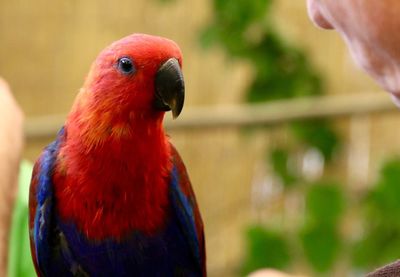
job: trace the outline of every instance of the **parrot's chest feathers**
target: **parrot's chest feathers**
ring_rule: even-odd
[[[165,137],[162,141],[149,141],[145,144],[132,142],[128,145],[123,145],[122,150],[116,157],[115,152],[109,153],[116,147],[108,147],[99,151],[84,155],[77,153],[59,152],[66,157],[59,161],[54,174],[57,209],[61,218],[72,222],[91,239],[115,238],[120,239],[136,231],[147,233],[155,233],[165,225],[168,218],[169,206],[168,187],[172,163],[170,159],[170,145]]]

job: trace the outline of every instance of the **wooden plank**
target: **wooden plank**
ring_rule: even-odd
[[[278,101],[264,104],[232,106],[226,107],[208,107],[190,108],[185,110],[179,119],[173,121],[167,113],[165,124],[166,128],[170,130],[189,129],[238,127],[251,126],[267,126],[286,123],[297,120],[317,118],[332,118],[355,115],[388,112],[394,112],[398,108],[392,103],[387,95],[380,93],[362,93],[349,95],[330,96]],[[28,119],[25,127],[26,137],[32,139],[54,136],[65,121],[65,115],[53,115],[51,116],[45,116]]]

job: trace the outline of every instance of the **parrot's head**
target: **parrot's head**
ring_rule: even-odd
[[[101,52],[92,65],[83,87],[78,95],[71,115],[82,123],[90,123],[91,127],[100,132],[99,128],[104,131],[119,128],[122,133],[135,121],[144,120],[156,122],[161,122],[165,111],[172,111],[173,119],[180,115],[184,102],[184,81],[181,68],[182,64],[182,57],[180,49],[175,42],[164,38],[141,34],[133,34],[113,43]]]

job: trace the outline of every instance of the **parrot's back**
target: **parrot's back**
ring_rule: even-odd
[[[205,259],[203,227],[200,215],[192,189],[184,165],[176,150],[171,146],[171,157],[173,164],[168,183],[169,204],[167,213],[168,217],[165,226],[159,230],[150,234],[144,233],[139,230],[132,230],[130,234],[118,239],[107,238],[96,241],[88,238],[85,234],[81,232],[73,222],[67,222],[60,217],[56,208],[57,199],[54,195],[54,184],[53,179],[60,148],[66,136],[65,131],[61,130],[56,141],[47,147],[35,165],[32,179],[30,195],[30,231],[32,255],[38,275],[43,276],[205,276]]]

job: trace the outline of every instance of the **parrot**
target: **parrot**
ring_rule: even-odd
[[[183,161],[164,130],[163,119],[166,112],[171,111],[174,119],[180,115],[184,104],[185,88],[182,70],[182,55],[178,45],[170,39],[144,34],[132,34],[114,42],[103,50],[94,61],[55,140],[44,149],[34,165],[29,194],[29,232],[32,259],[38,276],[206,276],[205,244],[203,223],[192,186]]]

